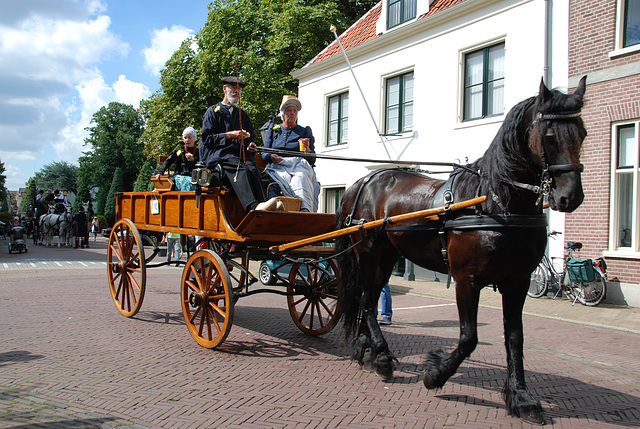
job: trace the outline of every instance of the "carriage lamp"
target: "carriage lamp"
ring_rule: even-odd
[[[210,170],[206,168],[196,168],[192,170],[191,183],[194,185],[198,185],[202,187],[208,187],[211,181],[212,174]]]

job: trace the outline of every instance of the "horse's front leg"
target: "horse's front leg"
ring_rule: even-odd
[[[423,384],[429,389],[434,389],[441,388],[450,377],[454,375],[462,361],[471,354],[476,347],[478,342],[477,329],[477,317],[479,297],[481,286],[474,286],[472,279],[468,277],[456,281],[456,299],[460,324],[460,335],[458,345],[450,354],[441,349],[432,351],[428,354],[426,366],[423,376]]]
[[[386,380],[393,380],[394,364],[395,359],[390,351],[379,326],[376,319],[374,308],[377,304],[381,289],[380,290],[364,291],[361,302],[361,319],[358,334],[353,343],[352,348],[352,359],[357,360],[364,370],[371,370]]]
[[[527,291],[529,284],[529,278],[501,287],[504,324],[504,329],[508,376],[503,389],[503,396],[509,414],[520,418],[525,421],[538,424],[544,424],[544,418],[541,404],[532,394],[526,386],[523,361],[523,330],[522,313]]]

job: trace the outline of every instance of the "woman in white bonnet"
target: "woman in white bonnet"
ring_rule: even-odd
[[[277,154],[262,153],[262,157],[267,164],[266,170],[273,180],[277,182],[285,196],[301,198],[301,211],[317,212],[318,202],[319,187],[313,167],[315,163],[315,156],[299,157],[295,156],[283,157]],[[300,102],[295,96],[285,95],[280,106],[280,115],[283,121],[281,125],[273,125],[267,132],[264,144],[265,147],[290,151],[304,152],[308,154],[315,154],[315,149],[314,145],[315,141],[310,127],[303,127],[297,124],[298,113],[302,107]]]

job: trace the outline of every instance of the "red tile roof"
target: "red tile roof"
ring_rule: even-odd
[[[373,39],[377,37],[376,30],[376,24],[381,14],[383,1],[381,1],[371,9],[343,33],[339,37],[342,45],[345,51]],[[335,40],[306,65],[315,64],[335,55],[339,53],[340,49],[338,44]],[[417,18],[419,20],[445,9],[464,0],[436,0],[429,8],[429,12]]]

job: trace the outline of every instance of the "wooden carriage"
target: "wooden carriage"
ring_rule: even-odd
[[[169,262],[151,263],[160,251],[157,236],[169,232],[203,237],[189,252],[188,260],[169,263],[184,265],[180,282],[181,302],[184,318],[190,333],[200,345],[210,348],[220,345],[231,330],[235,304],[239,298],[256,293],[273,293],[285,295],[292,319],[299,329],[310,335],[319,335],[330,331],[336,323],[339,307],[340,280],[334,260],[335,248],[331,241],[338,236],[352,234],[360,230],[380,227],[386,220],[374,221],[355,227],[335,231],[335,215],[294,211],[252,211],[246,214],[237,198],[224,188],[212,187],[190,192],[165,191],[120,193],[117,197],[116,221],[109,238],[107,257],[109,286],[117,309],[126,317],[132,317],[140,310],[145,294],[147,268],[163,266]],[[285,288],[258,286],[258,278],[249,271],[250,260],[280,260],[287,276],[278,276]],[[446,209],[443,207],[394,217],[392,221],[402,221],[420,217],[436,216]],[[478,198],[450,208],[455,209],[477,204]]]

